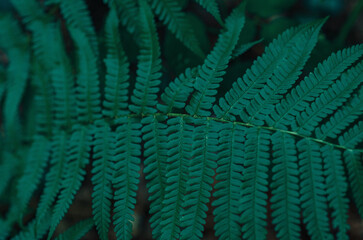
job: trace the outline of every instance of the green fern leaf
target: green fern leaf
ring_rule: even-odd
[[[56,238],[56,240],[78,240],[82,238],[86,233],[90,231],[94,224],[92,220],[93,219],[88,219],[79,222],[73,226],[68,229],[63,233]]]
[[[307,136],[311,134],[311,133],[322,119],[326,117],[327,115],[332,113],[347,100],[355,88],[357,88],[363,80],[363,62],[359,62],[355,67],[351,68],[345,73],[343,73],[341,79],[337,81],[328,89],[319,96],[315,100],[311,105],[307,107],[305,111],[297,114],[296,120],[292,125],[292,130],[299,133],[303,134]]]
[[[362,142],[363,138],[363,121],[359,121],[358,123],[354,125],[350,128],[345,131],[343,135],[338,138],[339,142],[339,144],[345,146],[349,148],[353,148],[361,142]]]
[[[358,152],[359,151],[346,150],[344,153],[344,161],[347,167],[348,171],[348,175],[349,179],[350,187],[352,191],[354,201],[358,209],[358,211],[361,217],[363,217],[363,164],[361,160],[362,160],[362,153]]]
[[[297,152],[295,144],[295,140],[291,135],[281,132],[277,132],[272,135],[273,164],[272,173],[273,173],[271,186],[272,192],[271,202],[272,214],[272,222],[275,226],[275,230],[277,234],[278,239],[287,240],[300,239],[300,213],[299,184],[299,170],[296,156]]]
[[[139,14],[139,10],[137,5],[137,1],[133,0],[113,0],[109,2],[111,3],[115,2],[114,3],[116,6],[117,11],[120,16],[119,18],[123,26],[125,26],[129,33],[133,34],[135,33],[139,34],[138,29],[138,25],[139,21],[138,18]]]
[[[104,109],[103,114],[107,117],[114,118],[120,115],[128,114],[127,108],[128,104],[129,70],[129,64],[121,43],[118,20],[115,10],[111,10],[107,19],[106,26],[106,32],[108,52],[105,60],[106,68],[106,73],[105,92],[103,104]]]
[[[199,4],[207,11],[217,20],[219,24],[224,25],[222,20],[220,14],[216,0],[194,0]]]
[[[274,106],[292,86],[298,78],[314,47],[318,39],[319,32],[322,26],[325,21],[319,21],[305,31],[300,37],[295,40],[295,44],[292,45],[289,50],[289,54],[284,58],[281,64],[276,68],[271,77],[267,80],[266,84],[259,93],[254,96],[242,109],[239,116],[241,117],[242,121],[252,123],[258,125],[263,125],[263,119],[272,111]]]
[[[28,26],[30,26],[28,24],[36,20],[42,21],[46,21],[46,16],[43,11],[43,10],[38,1],[34,0],[11,0],[12,5],[14,6],[17,11],[21,16],[24,23]]]
[[[44,134],[49,137],[52,135],[53,129],[53,119],[54,115],[53,106],[53,90],[51,86],[50,76],[43,73],[47,70],[44,69],[42,64],[38,62],[34,64],[33,84],[37,87],[37,91],[35,97],[35,104],[37,113],[36,118],[36,132],[40,134]]]
[[[96,130],[93,145],[94,145],[93,154],[93,167],[91,171],[93,175],[91,180],[94,186],[92,196],[92,200],[93,218],[101,240],[105,240],[108,239],[108,234],[110,226],[111,210],[111,200],[113,197],[112,189],[113,166],[112,157],[114,141],[115,137],[109,126],[105,122],[101,121],[96,123]]]
[[[145,179],[148,180],[147,185],[149,194],[150,208],[150,215],[151,213],[150,224],[152,229],[153,237],[156,239],[160,238],[161,232],[161,225],[160,225],[162,213],[163,205],[162,203],[165,195],[166,181],[166,166],[167,150],[166,146],[167,142],[167,138],[166,125],[160,122],[163,119],[159,119],[154,115],[142,119],[143,128],[142,129],[145,152],[144,153],[145,158],[144,165],[145,165],[144,169]]]
[[[91,19],[88,9],[84,0],[59,0],[60,8],[61,12],[68,25],[68,27],[77,29],[83,32],[87,41],[90,45],[88,51],[92,52],[92,54],[96,57],[99,55],[97,38]]]
[[[188,178],[185,189],[186,193],[182,206],[185,210],[182,212],[181,227],[185,229],[181,230],[180,239],[201,239],[203,235],[204,227],[206,220],[209,200],[211,195],[212,185],[214,181],[213,176],[216,174],[214,170],[217,166],[217,158],[216,151],[218,144],[218,132],[215,131],[214,122],[209,120],[199,119],[187,119],[192,121],[187,123],[193,126],[191,159],[188,169]]]
[[[292,28],[287,30],[280,35],[266,48],[265,53],[256,59],[250,69],[248,69],[242,78],[238,78],[236,82],[233,83],[232,87],[225,95],[225,96],[219,99],[219,105],[213,105],[214,112],[218,118],[236,120],[235,116],[238,116],[245,105],[251,101],[257,92],[261,90],[265,85],[267,80],[271,77],[275,70],[281,65],[288,54],[288,51],[293,44],[302,36],[311,25],[304,25],[297,28]]]
[[[291,92],[285,96],[275,108],[275,109],[266,120],[268,125],[284,129],[285,128],[292,123],[298,113],[304,110],[309,106],[310,102],[314,100],[325,90],[332,85],[333,81],[340,76],[343,71],[363,55],[363,45],[356,45],[333,54],[325,61],[317,66],[312,73],[311,73],[300,82],[298,86],[291,90]]]
[[[346,192],[348,187],[344,171],[343,163],[341,157],[341,152],[333,148],[332,146],[326,145],[321,150],[323,158],[324,164],[324,175],[326,176],[327,194],[330,208],[334,209],[332,213],[333,223],[333,227],[338,229],[339,231],[337,234],[337,239],[349,239],[347,234],[347,230],[349,230],[349,226],[347,222],[348,218],[349,201],[346,197]]]
[[[270,133],[263,129],[250,128],[246,132],[246,140],[244,150],[244,154],[245,160],[243,166],[242,184],[241,191],[240,206],[243,237],[245,239],[265,239],[267,233],[266,226],[267,212],[266,205],[267,207],[268,175],[268,168],[270,164],[269,157],[269,145]]]
[[[180,74],[173,82],[170,82],[168,87],[164,91],[161,96],[161,100],[165,103],[157,105],[158,110],[164,113],[168,113],[172,112],[173,108],[182,109],[185,107],[188,98],[193,89],[194,84],[196,78],[198,74],[198,69],[196,68],[191,69],[187,68],[184,73]]]
[[[35,221],[37,220],[33,220],[24,227],[17,235],[10,239],[13,240],[32,240],[43,239],[44,236],[47,232],[49,228],[50,222],[50,218],[51,216],[49,212],[47,212],[40,221],[40,222]],[[5,238],[0,238],[3,239],[7,239]]]
[[[74,78],[72,72],[70,61],[64,53],[59,53],[58,58],[59,64],[50,72],[51,76],[51,84],[54,91],[54,112],[55,118],[54,122],[59,126],[63,126],[67,129],[71,129],[72,124],[75,122],[76,116],[76,102],[75,93]]]
[[[192,24],[188,20],[185,14],[182,10],[177,1],[171,0],[152,0],[152,7],[159,18],[176,37],[178,39],[188,48],[197,55],[204,58],[204,54],[200,47],[199,43],[195,35]]]
[[[42,194],[40,200],[36,213],[36,218],[39,223],[41,220],[50,209],[51,206],[56,198],[57,195],[60,190],[62,178],[65,173],[65,167],[67,163],[66,155],[67,145],[67,134],[63,131],[56,133],[53,139],[52,144],[52,151],[50,164],[50,168],[45,178],[45,186]]]
[[[47,139],[43,136],[39,135],[34,135],[34,141],[27,155],[26,163],[24,171],[21,177],[18,182],[17,187],[17,192],[18,210],[22,214],[31,198],[33,193],[37,188],[43,175],[49,156],[50,145]]]
[[[236,8],[226,20],[226,31],[220,34],[216,44],[210,54],[209,54],[198,72],[199,75],[196,80],[194,86],[196,90],[192,96],[190,103],[186,108],[187,112],[192,115],[207,116],[211,114],[209,110],[215,100],[216,90],[218,88],[227,67],[233,51],[238,41],[239,36],[245,21],[244,12],[245,4],[241,4],[238,8]]]
[[[138,67],[135,88],[131,97],[132,106],[130,104],[130,110],[135,113],[140,114],[155,113],[156,111],[155,107],[157,103],[157,95],[159,88],[161,74],[160,72],[161,68],[160,51],[157,34],[152,12],[145,0],[140,0],[140,17],[141,41],[142,41],[140,53],[138,57]]]
[[[75,129],[70,139],[67,151],[67,163],[62,181],[60,193],[54,207],[52,216],[51,220],[51,224],[50,231],[48,236],[48,240],[51,238],[57,226],[67,211],[71,204],[76,194],[80,188],[86,172],[85,168],[89,161],[90,153],[90,149],[92,138],[89,132],[85,126],[74,125],[74,129]]]
[[[240,192],[242,185],[242,176],[244,160],[244,150],[245,134],[246,128],[236,123],[231,123],[227,124],[220,124],[215,128],[219,131],[218,158],[218,166],[216,170],[217,174],[216,179],[218,181],[215,185],[214,200],[211,205],[216,208],[213,212],[215,225],[214,227],[216,236],[221,240],[234,239],[239,239],[241,236],[240,215],[241,213],[239,209],[240,203]]]
[[[236,58],[240,56],[256,45],[262,42],[263,40],[264,39],[259,39],[261,40],[258,40],[251,42],[239,45],[238,42],[234,52],[233,50],[232,58]]]
[[[316,129],[315,133],[318,138],[324,140],[326,137],[335,138],[351,123],[361,115],[363,111],[363,89],[362,86],[358,94],[352,96],[348,104],[346,104],[339,110],[335,114],[331,116],[327,122]]]
[[[113,185],[114,189],[114,216],[113,216],[116,235],[118,240],[125,239],[131,239],[132,235],[132,224],[134,221],[134,209],[136,202],[136,192],[138,188],[140,164],[141,146],[140,147],[141,139],[141,124],[128,117],[122,117],[116,120],[118,125],[116,132],[116,142],[115,151],[113,155],[114,167]]]
[[[100,101],[99,82],[97,68],[96,57],[92,51],[87,36],[83,32],[79,30],[74,28],[70,28],[70,32],[75,43],[78,49],[78,54],[79,60],[77,82],[78,85],[76,91],[77,108],[78,120],[83,123],[92,122],[100,118],[101,116],[100,112],[101,110]]]
[[[181,226],[180,220],[182,216],[183,210],[182,206],[183,206],[184,197],[186,193],[186,188],[188,172],[189,160],[191,156],[191,148],[190,141],[187,137],[191,137],[190,126],[188,127],[186,120],[182,117],[176,117],[174,118],[170,118],[167,122],[168,140],[167,140],[168,158],[166,159],[167,163],[166,172],[166,182],[165,195],[162,203],[163,205],[161,227],[161,235],[160,239],[164,240],[169,239],[173,239],[175,240],[180,238]]]
[[[300,184],[300,198],[302,210],[303,220],[311,239],[334,239],[330,232],[329,225],[328,213],[327,211],[326,186],[323,175],[322,160],[320,157],[320,145],[317,143],[308,139],[303,139],[298,142],[297,147],[300,152],[299,156]]]

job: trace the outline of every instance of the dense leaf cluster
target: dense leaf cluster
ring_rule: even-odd
[[[108,239],[112,227],[118,239],[131,239],[137,192],[141,176],[146,178],[150,207],[150,223],[154,239],[202,239],[210,201],[213,208],[215,236],[219,239],[265,239],[267,234],[267,206],[269,201],[272,211],[272,223],[279,239],[300,239],[303,224],[312,239],[347,239],[349,201],[353,200],[363,218],[363,166],[361,145],[363,138],[362,112],[363,108],[363,44],[356,45],[334,53],[308,74],[301,75],[315,45],[325,19],[291,28],[282,33],[266,47],[265,51],[221,98],[217,93],[230,62],[257,42],[240,45],[241,32],[245,22],[244,3],[237,7],[226,18],[222,18],[216,1],[195,0],[223,26],[216,42],[208,55],[203,51],[189,19],[176,0],[105,0],[110,8],[101,39],[97,35],[84,0],[48,0],[41,3],[35,0],[13,0],[13,4],[22,20],[22,25],[11,15],[0,15],[0,47],[9,60],[8,66],[0,68],[5,77],[0,86],[0,96],[3,119],[1,119],[0,192],[3,201],[9,204],[7,212],[0,219],[0,239],[41,239],[45,236],[52,238],[82,185],[86,174],[91,174],[93,218],[79,222],[56,239],[79,239],[94,226],[100,239]],[[163,71],[162,51],[155,17],[189,50],[204,60],[199,66],[191,66],[160,90],[164,78],[170,76]],[[130,34],[139,47],[135,74],[130,71],[130,62],[123,39],[123,33]],[[29,205],[33,195],[40,196],[35,209]],[[31,216],[31,220],[22,225],[24,216]],[[22,228],[17,233],[17,222]],[[48,14],[55,10],[59,10],[57,14]]]

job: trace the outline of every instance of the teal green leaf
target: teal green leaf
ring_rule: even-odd
[[[134,210],[136,202],[136,192],[138,188],[139,179],[141,148],[140,144],[141,142],[141,124],[128,117],[122,117],[117,120],[117,124],[119,125],[116,130],[116,144],[112,159],[114,163],[114,172],[112,184],[114,189],[114,213],[113,217],[114,223],[114,229],[116,236],[119,240],[132,238],[132,225],[134,221]]]
[[[140,54],[138,57],[138,66],[136,82],[131,101],[133,104],[129,107],[132,112],[139,114],[155,113],[156,111],[155,107],[157,103],[157,94],[159,90],[158,85],[162,82],[160,81],[161,75],[161,68],[160,49],[153,15],[149,6],[145,0],[140,0],[140,12],[141,44]]]
[[[117,13],[112,9],[107,19],[106,26],[106,31],[107,49],[108,47],[107,55],[105,60],[106,70],[105,95],[104,94],[103,108],[104,106],[103,112],[104,116],[111,118],[115,118],[120,115],[128,114],[127,105],[128,107],[129,68],[129,64],[121,43]]]
[[[269,132],[263,129],[250,128],[246,132],[246,138],[244,150],[244,159],[242,177],[242,184],[240,192],[240,205],[242,229],[244,239],[265,239],[267,232],[266,228],[267,222],[267,193],[269,188],[268,185],[268,168],[270,164],[269,154],[270,134]]]
[[[273,166],[272,171],[273,175],[271,184],[270,184],[272,191],[271,203],[272,213],[272,222],[275,226],[275,230],[278,238],[284,240],[301,239],[300,233],[301,229],[300,224],[300,211],[301,213],[300,205],[299,182],[299,170],[295,140],[291,135],[281,132],[277,132],[272,135],[273,155],[272,162]]]
[[[361,217],[363,217],[363,172],[362,153],[357,151],[350,150],[346,150],[344,153],[344,161],[347,167],[348,171],[349,184],[353,195],[353,199],[358,209],[358,212]]]
[[[215,0],[194,0],[199,4],[207,11],[217,20],[219,24],[223,25],[223,21],[222,21],[218,7],[217,1]]]
[[[300,197],[303,220],[309,235],[313,239],[334,239],[329,228],[328,207],[326,194],[328,194],[326,190],[327,186],[325,182],[321,156],[320,155],[320,150],[321,146],[317,143],[308,139],[302,139],[297,144],[297,148],[300,152],[299,157],[300,187]]]
[[[56,238],[56,240],[67,240],[71,239],[74,240],[78,240],[82,238],[86,233],[90,231],[94,224],[92,220],[93,219],[87,219],[79,222],[68,229],[63,233]]]
[[[48,161],[50,150],[50,144],[48,140],[44,136],[40,135],[34,135],[34,141],[27,155],[24,172],[23,173],[17,184],[17,191],[18,213],[22,214],[31,198],[34,192],[37,188],[40,183],[42,177],[46,166]]]
[[[210,110],[215,100],[216,90],[219,86],[226,69],[232,53],[238,41],[239,36],[245,22],[244,9],[245,4],[242,4],[234,10],[226,20],[226,31],[223,31],[219,36],[216,44],[211,52],[207,57],[200,69],[198,71],[198,76],[195,81],[194,86],[195,90],[188,106],[186,106],[186,110],[190,115],[209,116],[211,114]]]
[[[148,181],[146,185],[148,189],[149,195],[150,208],[149,213],[152,215],[149,221],[152,229],[153,229],[152,234],[155,239],[160,238],[161,232],[161,228],[163,201],[165,195],[166,181],[166,171],[167,147],[166,149],[167,141],[167,134],[166,125],[161,122],[162,118],[158,118],[154,115],[142,119],[143,128],[142,129],[142,138],[144,142],[144,149],[145,147],[144,155],[145,159],[144,164],[145,166],[143,171],[145,175],[145,179]]]
[[[349,239],[347,233],[350,227],[347,221],[348,217],[349,201],[347,197],[347,192],[348,186],[343,165],[343,162],[341,158],[341,152],[333,148],[332,146],[326,145],[321,150],[324,163],[324,175],[326,176],[327,194],[327,198],[329,203],[329,207],[333,209],[332,215],[333,221],[333,228],[338,229],[337,238],[341,240],[345,239]]]
[[[187,193],[184,198],[182,206],[184,210],[182,212],[181,227],[185,229],[181,230],[180,239],[202,239],[204,228],[206,221],[209,200],[211,196],[212,186],[214,180],[213,178],[218,159],[216,150],[218,145],[218,133],[215,129],[214,125],[216,124],[212,120],[196,119],[187,119],[188,124],[193,125],[191,141],[192,145],[191,159],[188,166],[188,178],[185,191]]]
[[[51,220],[51,225],[48,237],[48,240],[51,238],[57,226],[64,216],[72,203],[74,198],[76,194],[80,188],[84,179],[86,173],[85,168],[89,162],[91,142],[92,142],[92,137],[88,129],[84,126],[79,126],[75,125],[73,133],[68,144],[67,154],[66,158],[67,164],[65,167],[65,171],[61,183],[61,189],[57,200],[53,209]]]
[[[246,128],[235,123],[223,124],[220,123],[214,127],[219,133],[218,150],[217,154],[218,158],[216,173],[217,173],[216,180],[218,181],[215,185],[215,191],[213,195],[214,199],[211,205],[216,208],[213,212],[215,225],[214,228],[216,236],[220,239],[226,240],[229,239],[239,239],[241,236],[240,203],[240,192],[242,185],[242,176],[244,160],[244,154],[245,134]]]
[[[113,174],[114,168],[113,155],[115,136],[108,125],[102,121],[96,123],[95,132],[93,144],[94,145],[93,152],[93,167],[91,172],[93,175],[91,180],[93,185],[92,200],[93,219],[97,229],[100,239],[104,240],[108,239],[108,233],[110,228],[111,216],[111,201],[113,197],[112,186]]]
[[[181,7],[177,1],[171,0],[152,0],[152,5],[151,5],[155,12],[158,17],[176,37],[178,39],[188,48],[198,56],[203,57],[204,54],[200,47],[199,43],[195,35],[194,31],[193,26],[188,20],[185,13],[182,11]]]

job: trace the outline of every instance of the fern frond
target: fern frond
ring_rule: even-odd
[[[190,126],[188,126],[184,117],[177,117],[168,119],[167,124],[168,138],[166,146],[168,150],[167,154],[166,181],[165,195],[162,203],[163,205],[161,227],[161,235],[160,239],[173,239],[175,240],[180,238],[181,226],[181,221],[183,210],[182,206],[183,206],[184,197],[186,193],[186,187],[188,176],[188,172],[189,160],[191,156],[192,144],[188,138],[191,138]]]
[[[359,121],[358,123],[352,126],[352,127],[345,131],[343,135],[338,138],[339,144],[345,146],[349,148],[353,148],[361,142],[362,142],[363,138],[363,121]]]
[[[300,82],[298,86],[291,90],[291,92],[286,95],[275,108],[266,121],[270,126],[281,128],[285,128],[290,125],[298,113],[304,110],[309,106],[310,102],[314,100],[325,90],[332,85],[333,81],[340,76],[343,71],[363,55],[363,45],[357,45],[332,54],[328,59],[327,59],[316,67],[313,72],[312,72]]]
[[[109,2],[114,2],[116,6],[117,11],[120,16],[119,18],[123,26],[125,26],[129,33],[133,34],[135,33],[139,34],[138,29],[138,25],[139,21],[138,19],[139,13],[139,9],[137,5],[137,1],[133,0],[114,0]]]
[[[189,104],[186,108],[186,110],[190,115],[209,116],[211,114],[210,110],[215,100],[216,90],[223,79],[222,77],[225,73],[225,69],[227,68],[229,60],[231,59],[231,55],[238,41],[239,36],[244,24],[245,20],[244,14],[245,4],[242,4],[234,10],[226,20],[226,31],[220,34],[216,44],[210,54],[209,54],[198,72],[199,75],[196,80],[194,86],[196,90],[193,94]]]
[[[52,135],[53,129],[54,114],[53,105],[53,90],[51,84],[50,76],[44,73],[46,70],[40,62],[36,62],[34,65],[34,72],[32,80],[33,84],[35,85],[37,90],[35,95],[36,117],[36,132],[40,134],[44,134],[49,137]]]
[[[207,11],[217,20],[219,24],[224,25],[222,20],[220,14],[218,7],[217,1],[215,0],[194,0],[199,4]]]
[[[37,0],[11,0],[12,5],[13,5],[22,18],[22,20],[26,26],[30,26],[28,24],[32,22],[37,20],[41,21],[45,21],[46,20],[46,16],[44,13],[43,9]]]
[[[348,104],[346,104],[339,110],[335,114],[331,116],[327,122],[316,129],[315,133],[318,138],[323,140],[327,138],[325,137],[335,138],[351,123],[361,115],[363,111],[363,87],[361,87],[359,93],[352,96]]]
[[[326,145],[321,150],[322,155],[324,163],[324,175],[326,176],[327,198],[329,202],[329,206],[333,209],[332,215],[333,223],[333,227],[338,229],[337,239],[349,239],[346,231],[350,228],[347,222],[348,218],[349,201],[347,198],[346,194],[348,186],[341,157],[341,152],[333,148],[332,146]]]
[[[155,113],[156,111],[155,107],[157,103],[157,94],[159,90],[158,86],[161,82],[160,80],[161,74],[160,72],[161,68],[160,49],[153,15],[149,6],[145,0],[140,0],[140,14],[141,44],[140,54],[138,57],[138,67],[135,87],[131,99],[132,105],[130,105],[130,110],[135,113],[140,114]]]
[[[101,117],[101,113],[99,84],[99,80],[97,67],[96,58],[89,43],[90,43],[85,33],[79,30],[74,28],[70,28],[70,32],[73,39],[74,40],[78,50],[77,54],[78,58],[78,73],[77,80],[76,97],[78,120],[82,123],[93,122]]]
[[[36,219],[33,220],[29,223],[15,236],[10,239],[12,240],[27,240],[31,239],[32,240],[43,239],[49,228],[50,222],[50,218],[51,216],[49,212],[47,212],[40,221],[41,222],[37,222]]]
[[[89,162],[90,152],[90,148],[92,140],[92,136],[86,126],[74,125],[74,131],[70,139],[68,144],[67,155],[67,162],[61,184],[61,189],[53,210],[53,214],[52,214],[50,231],[48,236],[48,240],[51,238],[57,226],[64,216],[71,204],[76,194],[80,188],[83,180],[86,173],[85,168]]]
[[[54,90],[54,112],[55,118],[54,122],[59,126],[63,126],[67,129],[71,129],[72,124],[75,122],[77,112],[76,106],[75,87],[75,83],[70,62],[67,56],[63,53],[59,53],[58,57],[59,65],[58,63],[50,73],[51,77],[51,85]],[[57,44],[54,41],[53,44]]]
[[[143,128],[142,129],[144,145],[144,154],[145,158],[144,165],[145,165],[144,169],[145,179],[149,181],[146,184],[149,193],[150,209],[149,211],[152,216],[149,221],[152,229],[153,229],[152,233],[155,239],[160,238],[161,232],[161,225],[160,225],[162,213],[163,205],[162,203],[165,195],[166,181],[166,166],[167,150],[166,146],[167,142],[167,136],[166,125],[160,122],[163,119],[159,119],[154,115],[142,119]]]
[[[39,21],[35,21],[30,23],[28,28],[32,31],[32,46],[34,54],[39,62],[41,63],[43,68],[49,72],[58,65],[58,56],[64,52],[62,44],[62,38],[60,29],[58,24],[52,23],[46,23]]]
[[[201,50],[200,45],[195,35],[192,24],[189,21],[187,17],[179,5],[178,1],[170,0],[152,0],[152,7],[158,17],[176,37],[178,39],[188,48],[198,56],[203,57],[204,55],[203,51]]]
[[[263,125],[264,121],[263,120],[273,109],[274,104],[278,103],[285,93],[288,91],[298,78],[314,47],[317,42],[320,29],[325,21],[319,21],[305,31],[300,37],[296,39],[294,44],[289,48],[289,53],[283,60],[281,64],[277,67],[260,92],[255,95],[241,110],[240,115],[242,121],[252,123],[258,125]]]
[[[45,178],[45,185],[42,196],[41,195],[39,204],[36,211],[36,218],[39,223],[41,220],[50,209],[51,206],[56,198],[61,186],[62,177],[64,176],[65,172],[65,167],[67,163],[66,155],[67,149],[67,135],[63,130],[54,135],[52,142],[52,151],[51,155],[50,168]]]
[[[136,202],[136,193],[138,186],[140,174],[139,173],[140,169],[141,141],[141,124],[128,117],[122,117],[116,120],[118,125],[116,132],[116,142],[115,151],[112,158],[114,162],[114,174],[113,178],[114,196],[115,203],[114,204],[113,217],[116,235],[118,240],[127,239],[131,239],[132,235],[132,224],[134,221],[134,209]]]
[[[73,28],[77,29],[81,31],[85,34],[85,38],[89,39],[90,42],[88,47],[89,47],[88,51],[92,52],[93,55],[97,57],[99,55],[97,38],[96,35],[86,3],[82,0],[59,0],[60,8],[61,12],[69,28]]]
[[[238,78],[236,82],[233,83],[232,87],[225,95],[225,96],[219,99],[219,105],[214,105],[213,108],[214,112],[218,118],[236,120],[235,116],[239,115],[241,110],[255,95],[258,92],[265,86],[266,82],[272,75],[277,68],[281,65],[288,54],[288,51],[293,44],[304,34],[310,25],[304,25],[297,28],[291,28],[287,30],[280,35],[266,48],[265,53],[254,61],[250,69],[248,69],[242,78]]]
[[[259,39],[261,40],[258,40],[251,42],[239,45],[238,44],[237,42],[237,46],[234,50],[232,56],[232,58],[236,58],[243,54],[256,45],[262,42],[263,40],[264,39]]]
[[[344,153],[344,161],[348,170],[348,175],[350,187],[352,191],[353,198],[358,210],[360,216],[363,217],[363,172],[362,153],[359,153],[361,152],[350,150],[346,150]]]
[[[93,218],[101,240],[105,240],[108,239],[108,235],[111,219],[111,199],[113,198],[112,185],[113,170],[114,165],[112,157],[115,138],[114,134],[106,123],[102,121],[96,123],[95,135],[93,145],[94,145],[93,154],[93,167],[91,172],[93,175],[91,180],[93,184],[92,200]]]
[[[68,229],[63,233],[56,238],[56,240],[67,240],[71,239],[74,240],[78,240],[82,238],[86,233],[90,231],[94,224],[92,218],[85,220],[79,222],[73,226]]]
[[[107,19],[106,24],[106,36],[108,52],[105,61],[106,69],[106,73],[105,92],[103,104],[103,114],[107,117],[112,118],[129,113],[127,108],[128,104],[129,70],[129,64],[121,43],[118,20],[116,12],[112,9]]]
[[[217,176],[216,177],[217,182],[214,187],[215,189],[213,196],[215,200],[211,204],[216,208],[213,212],[215,225],[214,227],[216,236],[221,240],[234,239],[238,239],[241,237],[240,212],[239,208],[240,204],[240,192],[242,185],[242,176],[244,160],[244,152],[245,134],[246,128],[240,125],[233,123],[235,124],[220,124],[216,126],[219,132],[219,138],[217,154],[219,159],[217,163],[218,165],[216,169]]]
[[[48,140],[44,136],[40,135],[34,135],[34,141],[27,155],[28,156],[25,163],[25,168],[23,173],[17,184],[17,192],[18,210],[20,214],[22,214],[31,198],[33,193],[36,189],[41,180],[49,157],[50,149],[50,145]]]
[[[245,160],[243,166],[242,184],[241,191],[240,205],[242,229],[244,239],[265,239],[267,232],[266,228],[267,222],[267,212],[266,205],[267,207],[268,175],[268,168],[270,164],[269,155],[270,134],[267,130],[261,129],[251,128],[246,131],[246,140],[244,150],[244,154]]]
[[[164,91],[161,96],[161,98],[164,103],[159,103],[157,106],[158,110],[164,113],[168,113],[172,112],[173,108],[179,109],[183,109],[190,94],[193,90],[194,83],[196,78],[198,74],[198,68],[186,68],[185,73],[181,73],[174,81],[169,83],[169,84]]]
[[[281,132],[276,132],[271,136],[273,155],[272,162],[273,166],[272,171],[273,175],[271,184],[272,194],[271,200],[272,216],[272,222],[275,226],[275,230],[277,234],[278,239],[287,240],[300,239],[300,214],[299,177],[299,172],[295,140],[291,135]]]
[[[326,187],[323,171],[322,160],[320,156],[320,150],[321,146],[317,143],[306,138],[301,140],[297,144],[297,148],[300,152],[299,157],[300,183],[300,197],[303,219],[303,221],[306,226],[308,232],[311,239],[334,239],[330,232],[328,214],[327,210]]]
[[[311,133],[322,119],[326,117],[327,115],[332,113],[347,100],[353,91],[363,80],[363,62],[361,62],[352,68],[351,68],[345,73],[343,73],[341,79],[335,82],[330,88],[325,91],[318,97],[307,107],[305,111],[297,114],[296,119],[292,125],[292,130],[299,133],[307,136],[311,134]]]
[[[197,119],[187,119],[192,121],[187,123],[193,126],[191,161],[188,167],[188,178],[185,189],[186,193],[182,206],[184,209],[181,221],[181,227],[185,229],[181,230],[180,239],[201,239],[203,236],[204,227],[206,220],[209,200],[211,196],[212,186],[214,181],[213,176],[216,174],[214,170],[217,166],[217,160],[218,133],[215,127],[216,123],[211,120]]]

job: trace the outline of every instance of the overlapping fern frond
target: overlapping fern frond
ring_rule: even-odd
[[[319,37],[319,33],[326,19],[293,27],[280,34],[236,81],[224,96],[219,98],[218,89],[223,82],[228,65],[241,53],[256,43],[239,45],[245,19],[243,2],[223,20],[216,1],[196,1],[219,21],[223,28],[209,54],[199,66],[191,66],[168,83],[163,81],[174,74],[164,74],[163,50],[154,13],[179,40],[197,55],[203,56],[194,31],[178,1],[164,0],[107,0],[110,11],[105,22],[105,48],[101,47],[86,4],[84,0],[46,1],[46,6],[33,0],[12,1],[23,22],[26,35],[15,19],[7,15],[0,18],[0,47],[9,59],[9,64],[0,68],[2,76],[0,93],[4,130],[0,136],[0,199],[10,207],[0,218],[0,239],[41,239],[47,234],[49,240],[59,233],[58,224],[63,221],[80,188],[91,184],[92,219],[85,219],[59,235],[55,239],[79,239],[93,227],[102,240],[113,234],[119,239],[132,239],[137,221],[135,211],[140,182],[146,181],[151,226],[153,239],[204,239],[209,212],[213,216],[215,235],[218,239],[267,239],[267,221],[271,221],[278,239],[300,239],[304,228],[311,239],[349,239],[348,210],[352,201],[357,207],[363,218],[363,124],[362,120],[363,102],[363,45],[359,44],[333,53],[305,77],[301,75]],[[137,63],[129,62],[128,46],[124,45],[121,27],[131,33],[139,48]],[[59,20],[47,13],[49,7],[58,11]],[[131,70],[135,65],[137,69],[134,75]]]

